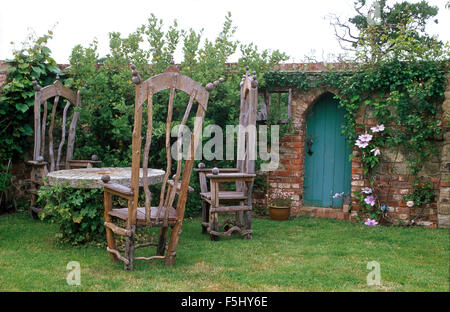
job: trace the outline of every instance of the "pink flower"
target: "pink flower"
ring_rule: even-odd
[[[371,130],[373,133],[380,132],[384,131],[385,127],[382,123],[381,125],[378,125],[374,127],[371,127]]]
[[[381,154],[379,149],[377,148],[373,148],[375,149],[371,149],[371,152],[373,152],[374,156],[377,156]]]
[[[365,133],[367,134],[361,135],[359,136],[358,139],[363,142],[367,142],[367,143],[371,141],[373,137],[372,135]]]
[[[372,189],[368,187],[363,187],[365,188],[361,189],[362,192],[366,194],[371,194],[372,193]]]
[[[357,141],[356,139],[355,145],[361,148],[364,148],[368,146],[368,142],[365,142],[358,139]]]
[[[414,202],[412,201],[407,201],[406,205],[411,208],[412,207],[414,206]]]
[[[372,195],[369,196],[364,199],[365,203],[370,204],[372,206],[376,205],[375,204],[375,197]]]
[[[379,223],[373,219],[368,218],[364,224],[368,226],[375,226]]]

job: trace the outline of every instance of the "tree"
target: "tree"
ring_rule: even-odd
[[[356,12],[355,16],[349,18],[347,22],[342,22],[339,17],[334,16],[331,23],[334,28],[336,36],[342,48],[346,50],[355,51],[357,60],[367,62],[376,62],[388,58],[396,58],[400,60],[434,60],[442,58],[441,50],[444,44],[436,38],[429,35],[426,31],[426,25],[438,14],[438,8],[430,5],[424,0],[417,3],[412,3],[405,1],[391,5],[387,5],[387,0],[376,0],[370,4],[365,0],[357,0],[354,7]],[[433,23],[438,23],[438,19],[434,19]]]

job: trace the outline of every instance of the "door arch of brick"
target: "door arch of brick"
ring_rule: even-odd
[[[271,189],[278,188],[283,192],[289,194],[292,199],[292,203],[291,216],[295,217],[300,216],[310,216],[325,217],[341,219],[350,219],[349,213],[345,212],[342,209],[319,207],[310,208],[303,205],[304,181],[305,170],[304,166],[306,131],[306,118],[309,112],[314,105],[321,97],[327,93],[331,93],[340,96],[339,90],[326,87],[320,87],[311,89],[307,91],[297,90],[293,89],[291,103],[291,113],[293,130],[291,134],[280,138],[280,163],[277,170],[270,172],[269,177],[269,186]],[[357,189],[359,184],[363,184],[362,175],[352,175],[352,192]],[[356,157],[352,162],[352,167],[362,168]]]

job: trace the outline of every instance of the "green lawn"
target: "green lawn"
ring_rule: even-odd
[[[121,263],[111,263],[107,250],[94,246],[84,247],[56,246],[54,237],[57,232],[55,226],[39,221],[31,220],[27,214],[0,216],[0,291],[449,291],[449,257],[450,231],[442,229],[403,228],[393,227],[370,227],[345,221],[324,219],[302,218],[281,222],[264,219],[253,219],[254,236],[252,241],[246,241],[237,236],[214,242],[209,241],[209,237],[201,234],[200,219],[185,219],[175,265],[166,268],[159,259],[152,262],[137,261],[134,271],[123,271]],[[78,261],[81,266],[81,286],[69,286],[66,282],[66,266],[69,261]],[[381,269],[381,286],[368,286],[366,281],[368,261],[379,261]],[[142,254],[147,248],[138,249],[138,254]]]

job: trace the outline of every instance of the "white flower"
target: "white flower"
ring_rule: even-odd
[[[374,133],[384,131],[385,127],[382,123],[381,125],[378,125],[374,127],[371,127],[372,132]]]
[[[381,154],[380,150],[377,148],[373,148],[375,149],[371,149],[370,153],[371,152],[375,155],[373,156],[377,156]]]
[[[358,139],[363,142],[367,142],[367,143],[371,141],[373,136],[369,134],[365,133],[367,134],[361,135],[359,135]]]
[[[344,192],[340,192],[342,193],[335,193],[335,195],[333,195],[333,197],[334,199],[342,197],[344,194]]]
[[[414,206],[414,202],[412,201],[407,201],[406,205],[411,208],[412,207]]]
[[[361,148],[364,148],[368,146],[368,142],[362,141],[358,139],[357,141],[356,139],[355,145]]]
[[[365,187],[361,189],[362,192],[366,194],[370,194],[372,193],[372,189],[368,187]]]

